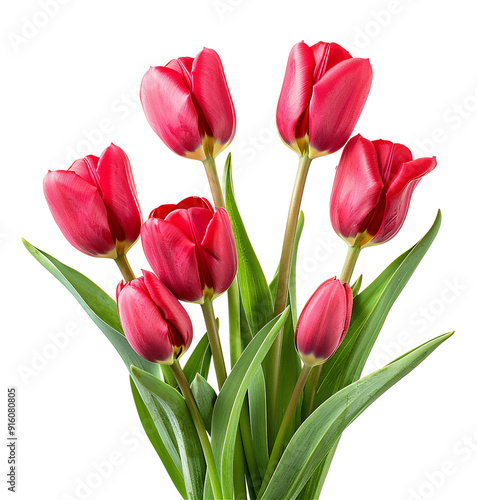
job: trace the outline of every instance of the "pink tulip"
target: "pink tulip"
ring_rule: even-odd
[[[44,179],[43,187],[45,196],[51,212],[57,224],[65,237],[75,248],[88,255],[99,257],[117,258],[118,255],[123,254],[133,245],[139,236],[141,224],[141,214],[129,160],[121,148],[111,144],[102,154],[100,158],[91,156],[75,161],[67,171],[49,171]]]
[[[128,341],[135,352],[149,361],[170,365],[188,349],[192,341],[192,323],[185,309],[163,283],[151,272],[143,271],[143,276],[126,283],[120,282],[117,288],[117,294],[118,310],[121,323]]]
[[[331,197],[330,208],[331,220],[334,230],[351,245],[358,245],[362,247],[383,243],[394,237],[404,223],[409,207],[412,194],[420,180],[436,167],[436,157],[413,160],[411,151],[403,145],[383,140],[370,141],[358,135],[349,141],[344,150],[337,168]]]
[[[336,278],[332,278],[321,284],[311,297],[305,306],[298,320],[295,336],[295,343],[297,351],[306,365],[313,366],[322,364],[332,356],[344,338],[348,329],[352,310],[353,300],[351,288],[347,283],[343,284]]]
[[[160,279],[174,294],[180,300],[203,303],[205,297],[211,300],[228,289],[234,279],[237,268],[237,255],[229,216],[224,208],[213,209],[211,205],[205,198],[189,197],[174,205],[163,205],[154,210],[142,227],[141,236],[144,251],[149,264]]]
[[[325,155],[339,150],[349,138],[359,118],[369,93],[372,79],[372,70],[368,59],[353,58],[347,51],[337,44],[320,42],[310,47],[302,41],[291,49],[277,110],[277,123],[279,132],[284,142],[301,156],[306,153],[311,158]]]
[[[148,122],[156,133],[170,149],[181,156],[203,161],[207,157],[216,157],[232,140],[235,134],[236,122],[235,111],[220,58],[214,50],[205,48],[195,58],[185,57],[174,59],[165,66],[151,67],[143,78],[140,92],[142,105]]]

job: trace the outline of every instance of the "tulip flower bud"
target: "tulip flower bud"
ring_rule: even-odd
[[[363,247],[383,243],[393,238],[402,226],[408,211],[412,194],[420,180],[436,167],[436,157],[413,160],[410,150],[402,145],[383,140],[370,141],[358,135],[350,140],[343,151],[335,176],[330,205],[331,222],[336,233],[351,245],[357,245]]]
[[[326,281],[318,287],[305,306],[298,321],[295,336],[295,344],[297,351],[304,363],[310,366],[314,366],[322,364],[332,356],[342,341],[348,329],[352,310],[353,299],[351,289],[348,283],[342,284],[338,279],[334,278]]]
[[[188,349],[192,341],[192,326],[191,321],[185,309],[164,284],[151,272],[143,271],[143,276],[126,283],[120,282],[117,288],[117,298],[119,317],[127,339],[134,351],[147,360],[153,362],[170,365]]]
[[[176,205],[163,205],[154,210],[141,229],[141,239],[146,257],[153,270],[161,280],[174,294],[180,300],[203,303],[205,298],[213,299],[228,289],[234,279],[237,268],[237,254],[229,217],[225,209],[221,208],[213,209],[211,205],[205,198],[188,197]]]
[[[277,125],[282,140],[301,156],[306,153],[311,159],[335,152],[343,146],[350,136],[359,118],[369,93],[372,80],[372,70],[368,59],[353,58],[347,51],[337,44],[320,42],[310,47],[302,41],[292,48],[288,61],[284,80],[277,108]]]
[[[57,224],[65,237],[75,248],[88,255],[98,257],[106,257],[115,259],[120,255],[126,253],[139,237],[141,224],[141,213],[129,160],[121,148],[111,144],[102,154],[100,158],[91,155],[75,161],[67,171],[49,171],[44,179],[43,187],[45,196],[51,212]]]
[[[205,48],[195,58],[183,57],[171,61],[165,66],[151,67],[142,80],[140,95],[142,104],[147,120],[155,132],[172,151],[183,157],[204,161],[206,157],[216,157],[232,140],[235,134],[236,122],[235,111],[219,55],[213,50]]]

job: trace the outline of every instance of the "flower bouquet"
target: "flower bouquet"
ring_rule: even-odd
[[[362,276],[351,280],[362,248],[387,242],[397,234],[405,220],[413,191],[421,179],[436,167],[436,158],[414,159],[408,147],[385,140],[370,141],[359,135],[350,138],[369,94],[373,74],[368,60],[353,57],[337,44],[320,42],[310,47],[301,41],[291,49],[277,110],[277,129],[284,143],[297,153],[299,160],[285,231],[280,261],[275,276],[268,282],[249,239],[234,196],[230,153],[225,163],[223,181],[219,182],[215,159],[232,141],[236,127],[235,111],[219,55],[206,48],[194,58],[182,57],[148,70],[141,84],[141,101],[148,123],[167,146],[178,155],[203,162],[213,200],[191,196],[179,202],[159,205],[143,223],[130,163],[124,150],[112,144],[99,157],[91,156],[76,160],[67,171],[48,172],[44,181],[44,193],[54,219],[69,242],[85,255],[114,259],[123,276],[114,300],[88,278],[25,241],[29,252],[72,293],[122,358],[129,373],[134,401],[144,429],[181,497],[188,499],[318,499],[342,433],[377,398],[416,367],[451,334],[442,335],[418,347],[362,379],[363,368],[391,307],[434,240],[440,226],[440,213],[425,237],[392,262],[371,284],[361,291]],[[296,287],[297,250],[304,224],[300,206],[311,161],[343,148],[331,190],[330,215],[333,228],[349,247],[340,277],[330,270],[330,278],[318,286],[301,312],[297,310]],[[181,301],[200,304],[207,333],[194,343],[193,325]],[[137,278],[126,254],[139,237],[150,268]],[[215,316],[213,301],[226,291],[228,300],[228,322]],[[207,382],[211,364],[216,374],[217,388]],[[228,334],[230,353],[224,354],[221,339]]]

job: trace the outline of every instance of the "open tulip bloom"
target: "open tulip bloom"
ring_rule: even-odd
[[[180,498],[197,500],[268,499],[318,499],[332,459],[344,430],[376,399],[418,365],[452,334],[445,334],[428,341],[368,376],[362,377],[364,365],[393,304],[435,238],[440,226],[440,212],[427,234],[362,290],[363,277],[351,281],[362,248],[387,242],[398,234],[409,212],[411,197],[420,180],[437,166],[435,157],[414,159],[408,147],[385,140],[370,141],[357,134],[344,147],[331,188],[330,216],[334,230],[349,246],[340,277],[322,282],[299,312],[296,285],[297,251],[305,220],[300,208],[311,160],[340,150],[350,138],[370,92],[372,72],[369,60],[354,58],[338,44],[320,42],[310,46],[301,41],[291,49],[277,109],[277,128],[284,142],[300,156],[277,274],[268,281],[250,242],[234,196],[230,154],[226,161],[223,184],[219,181],[214,159],[232,141],[236,128],[235,110],[218,53],[206,48],[194,58],[182,57],[148,70],[141,84],[141,99],[148,124],[172,151],[184,157],[204,161],[213,201],[193,196],[181,200],[161,200],[143,224],[129,159],[121,148],[111,144],[101,155],[79,159],[66,171],[47,172],[43,187],[48,206],[63,235],[76,249],[90,256],[114,258],[124,278],[117,286],[116,302],[86,277],[25,241],[26,247],[39,262],[67,287],[109,340],[126,365],[139,417]],[[145,270],[137,279],[125,254],[139,237],[151,271]],[[194,341],[192,321],[180,301],[200,304],[207,333]],[[228,321],[216,317],[212,302],[227,291]],[[230,357],[223,352],[221,338],[227,332]],[[211,364],[217,381],[208,382]]]

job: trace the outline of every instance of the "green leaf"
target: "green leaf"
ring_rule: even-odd
[[[258,369],[250,384],[248,394],[251,428],[253,448],[260,475],[262,479],[265,472],[269,461],[268,444],[266,393],[265,382],[262,369]]]
[[[324,364],[315,401],[315,408],[337,391],[359,378],[373,346],[382,327],[389,311],[434,240],[440,227],[441,215],[439,211],[433,225],[427,234],[409,250],[396,259],[378,278],[354,299],[352,316],[349,329],[340,347],[330,360]]]
[[[225,194],[226,208],[230,218],[237,250],[238,264],[238,269],[237,274],[244,307],[253,336],[266,324],[273,318],[273,304],[268,285],[265,276],[251,244],[246,231],[235,201],[232,180],[231,156],[229,155],[226,162],[224,175],[225,185]]]
[[[307,482],[305,486],[297,497],[300,500],[319,499],[322,489],[336,450],[339,443],[339,438],[337,440],[321,462],[312,476]]]
[[[291,312],[293,323],[293,329],[295,329],[298,318],[297,306],[296,289],[296,269],[298,250],[299,243],[303,229],[304,225],[304,214],[301,210],[297,223],[297,228],[294,243],[293,255],[292,260],[289,283],[289,299],[291,307]],[[292,350],[296,355],[295,349]]]
[[[239,420],[246,393],[248,388],[267,353],[288,316],[289,311],[288,307],[281,315],[271,321],[256,334],[244,351],[231,371],[218,396],[214,409],[212,421],[211,445],[213,450],[222,484],[224,499],[233,498],[233,468],[234,450]]]
[[[214,406],[217,396],[214,389],[210,386],[205,378],[198,373],[197,373],[191,385],[191,391],[193,395],[200,413],[204,422],[205,427],[210,435],[211,429],[212,415]]]
[[[316,408],[333,394],[354,381],[358,380],[388,313],[395,301],[434,240],[440,227],[441,215],[439,211],[433,225],[429,231],[419,242],[393,262],[372,284],[354,298],[352,317],[347,335],[337,351],[331,359],[323,365],[318,390],[315,397],[314,408]],[[311,494],[312,484],[316,485],[315,494],[319,494],[323,485],[331,460],[326,457],[327,465],[319,468],[305,490],[303,498]],[[353,286],[353,293],[357,292],[361,276]],[[339,438],[335,444],[335,449],[338,444]]]
[[[122,331],[115,301],[88,278],[71,268],[63,264],[51,256],[23,240],[24,245],[33,256],[55,277],[68,289],[115,348],[129,370],[132,363],[133,364],[161,379],[161,371],[156,364],[148,362],[141,357],[131,348]],[[182,475],[182,468],[177,441],[163,409],[151,395],[141,385],[138,390],[155,424],[159,437],[164,445],[155,449],[162,451],[160,457],[176,486],[181,492],[181,482],[177,478]]]
[[[178,391],[151,374],[135,366],[131,366],[131,371],[133,375],[141,385],[153,394],[166,413],[171,423],[178,443],[180,443],[179,449],[182,463],[182,468],[184,475],[184,481],[188,499],[198,500],[202,500],[203,496],[203,491],[206,469],[204,457],[199,438],[191,416],[189,412],[185,401]]]
[[[303,423],[291,439],[278,464],[268,484],[259,498],[274,500],[282,499],[290,500],[295,499],[347,426],[352,422],[381,395],[416,367],[453,333],[449,333],[436,338],[411,351],[383,368],[341,390],[330,398],[311,414],[309,418]]]
[[[183,370],[183,371],[190,386],[198,373],[207,380],[211,361],[211,351],[207,334],[205,334],[201,339],[185,364]]]
[[[352,289],[353,297],[354,298],[357,296],[361,288],[363,275],[361,274],[352,286],[351,289]]]
[[[163,463],[168,473],[182,497],[186,500],[187,494],[183,477],[181,472],[176,468],[169,455],[160,437],[152,417],[139,392],[131,376],[130,377],[130,383],[133,396],[139,417],[145,432],[160,458],[164,457]]]

